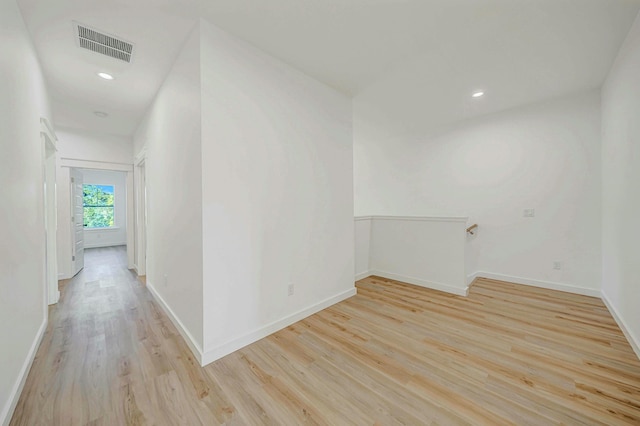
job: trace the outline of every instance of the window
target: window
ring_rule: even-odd
[[[84,227],[89,228],[105,228],[114,226],[114,186],[108,185],[83,185],[83,207]]]

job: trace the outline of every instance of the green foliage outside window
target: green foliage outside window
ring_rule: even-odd
[[[84,226],[87,228],[102,228],[114,226],[114,187],[107,185],[83,185],[83,204]]]

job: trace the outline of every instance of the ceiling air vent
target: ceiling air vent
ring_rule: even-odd
[[[130,64],[133,51],[133,44],[84,25],[74,22],[75,32],[79,47],[126,62]]]

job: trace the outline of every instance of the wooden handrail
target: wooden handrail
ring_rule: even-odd
[[[478,224],[474,224],[472,225],[466,229],[466,232],[472,235],[474,235],[474,234],[473,230],[477,228],[478,228]]]

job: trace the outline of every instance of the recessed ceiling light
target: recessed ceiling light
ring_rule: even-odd
[[[99,76],[104,79],[109,80],[113,80],[114,78],[113,76],[107,73],[103,72],[99,72],[98,75]]]
[[[484,92],[482,91],[476,91],[478,92],[474,92],[472,95],[473,98],[478,98],[483,96],[484,94]]]
[[[108,115],[108,113],[101,111],[95,111],[94,114],[99,117],[102,118],[106,118]]]

